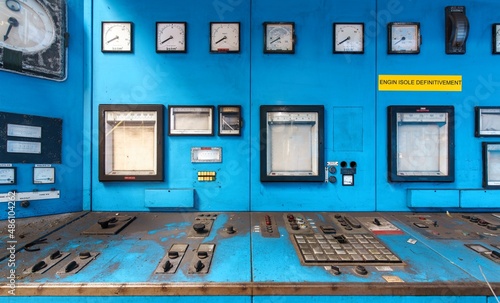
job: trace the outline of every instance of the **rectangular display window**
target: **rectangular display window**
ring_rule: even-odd
[[[169,106],[169,135],[206,135],[210,136],[214,134],[213,126],[214,114],[214,106]]]
[[[483,142],[483,188],[493,188],[500,189],[500,143],[491,143]]]
[[[260,176],[262,182],[277,181],[324,181],[324,170],[322,166],[324,157],[323,138],[324,110],[323,106],[260,106],[261,147],[261,165]]]
[[[389,181],[394,182],[454,182],[454,108],[450,106],[389,106],[388,113],[389,173]]]
[[[492,136],[500,136],[500,107],[475,107],[476,120],[475,137]]]
[[[163,105],[137,105],[127,104],[125,105],[99,105],[99,181],[163,181]]]

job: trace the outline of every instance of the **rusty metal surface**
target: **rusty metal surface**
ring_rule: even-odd
[[[16,252],[23,248],[26,244],[30,243],[54,232],[76,220],[77,220],[89,213],[87,212],[78,212],[72,213],[54,215],[19,219],[16,219],[15,223],[16,227],[15,228]],[[9,235],[8,229],[9,222],[6,220],[0,222],[0,238],[2,243],[6,243]],[[7,251],[2,249],[0,252],[0,261],[1,261],[8,257],[10,253]]]
[[[486,283],[368,283],[228,283],[182,283],[177,283],[27,283],[18,286],[16,290],[17,296],[179,296],[183,295],[200,296],[238,296],[245,295],[258,296],[291,295],[329,295],[333,296],[342,295],[364,295],[369,296],[380,295],[415,296],[490,296],[491,292]],[[7,296],[8,286],[3,283],[0,287],[0,296]],[[496,293],[500,292],[500,283],[492,283],[492,288]]]

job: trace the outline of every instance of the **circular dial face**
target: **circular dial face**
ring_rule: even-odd
[[[15,168],[0,168],[0,184],[15,184]]]
[[[157,22],[157,27],[156,34],[157,38],[156,43],[156,52],[186,52],[186,23],[184,22],[166,23],[168,22]]]
[[[281,53],[294,53],[294,23],[265,23],[265,52],[270,53],[274,52]]]
[[[493,39],[494,47],[494,53],[500,53],[500,24],[495,24],[494,27],[494,41]]]
[[[132,52],[132,24],[129,22],[102,22],[102,52]]]
[[[4,47],[23,52],[28,54],[37,52],[45,49],[51,46],[55,39],[55,26],[52,19],[47,11],[38,1],[32,0],[7,0],[0,4],[0,32],[2,36],[0,38],[0,47]]]
[[[418,24],[413,24],[395,23],[390,25],[389,30],[389,53],[419,53],[420,47],[419,28]]]
[[[339,53],[364,53],[364,43],[363,23],[335,23],[334,26],[334,52]]]
[[[212,22],[210,25],[210,52],[240,52],[240,23],[236,22],[226,23],[218,23]]]

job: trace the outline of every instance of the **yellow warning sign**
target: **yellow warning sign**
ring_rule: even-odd
[[[436,91],[457,92],[462,91],[462,75],[379,75],[378,86],[379,91]]]

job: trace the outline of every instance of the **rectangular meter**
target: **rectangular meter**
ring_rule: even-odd
[[[388,106],[389,144],[388,160],[389,172],[389,180],[393,182],[454,182],[454,108],[450,106]]]
[[[324,157],[323,139],[324,106],[260,106],[261,158],[260,178],[262,182],[277,181],[311,181],[324,182],[324,177],[323,161]]]
[[[475,107],[476,122],[475,137],[490,136],[500,136],[500,107]]]
[[[169,135],[207,135],[212,136],[214,133],[213,126],[214,114],[213,116],[214,106],[168,106],[169,114]]]
[[[482,142],[483,150],[483,188],[500,188],[500,143],[494,143]]]
[[[121,104],[119,105],[99,105],[99,181],[163,181],[163,105],[143,105]]]

